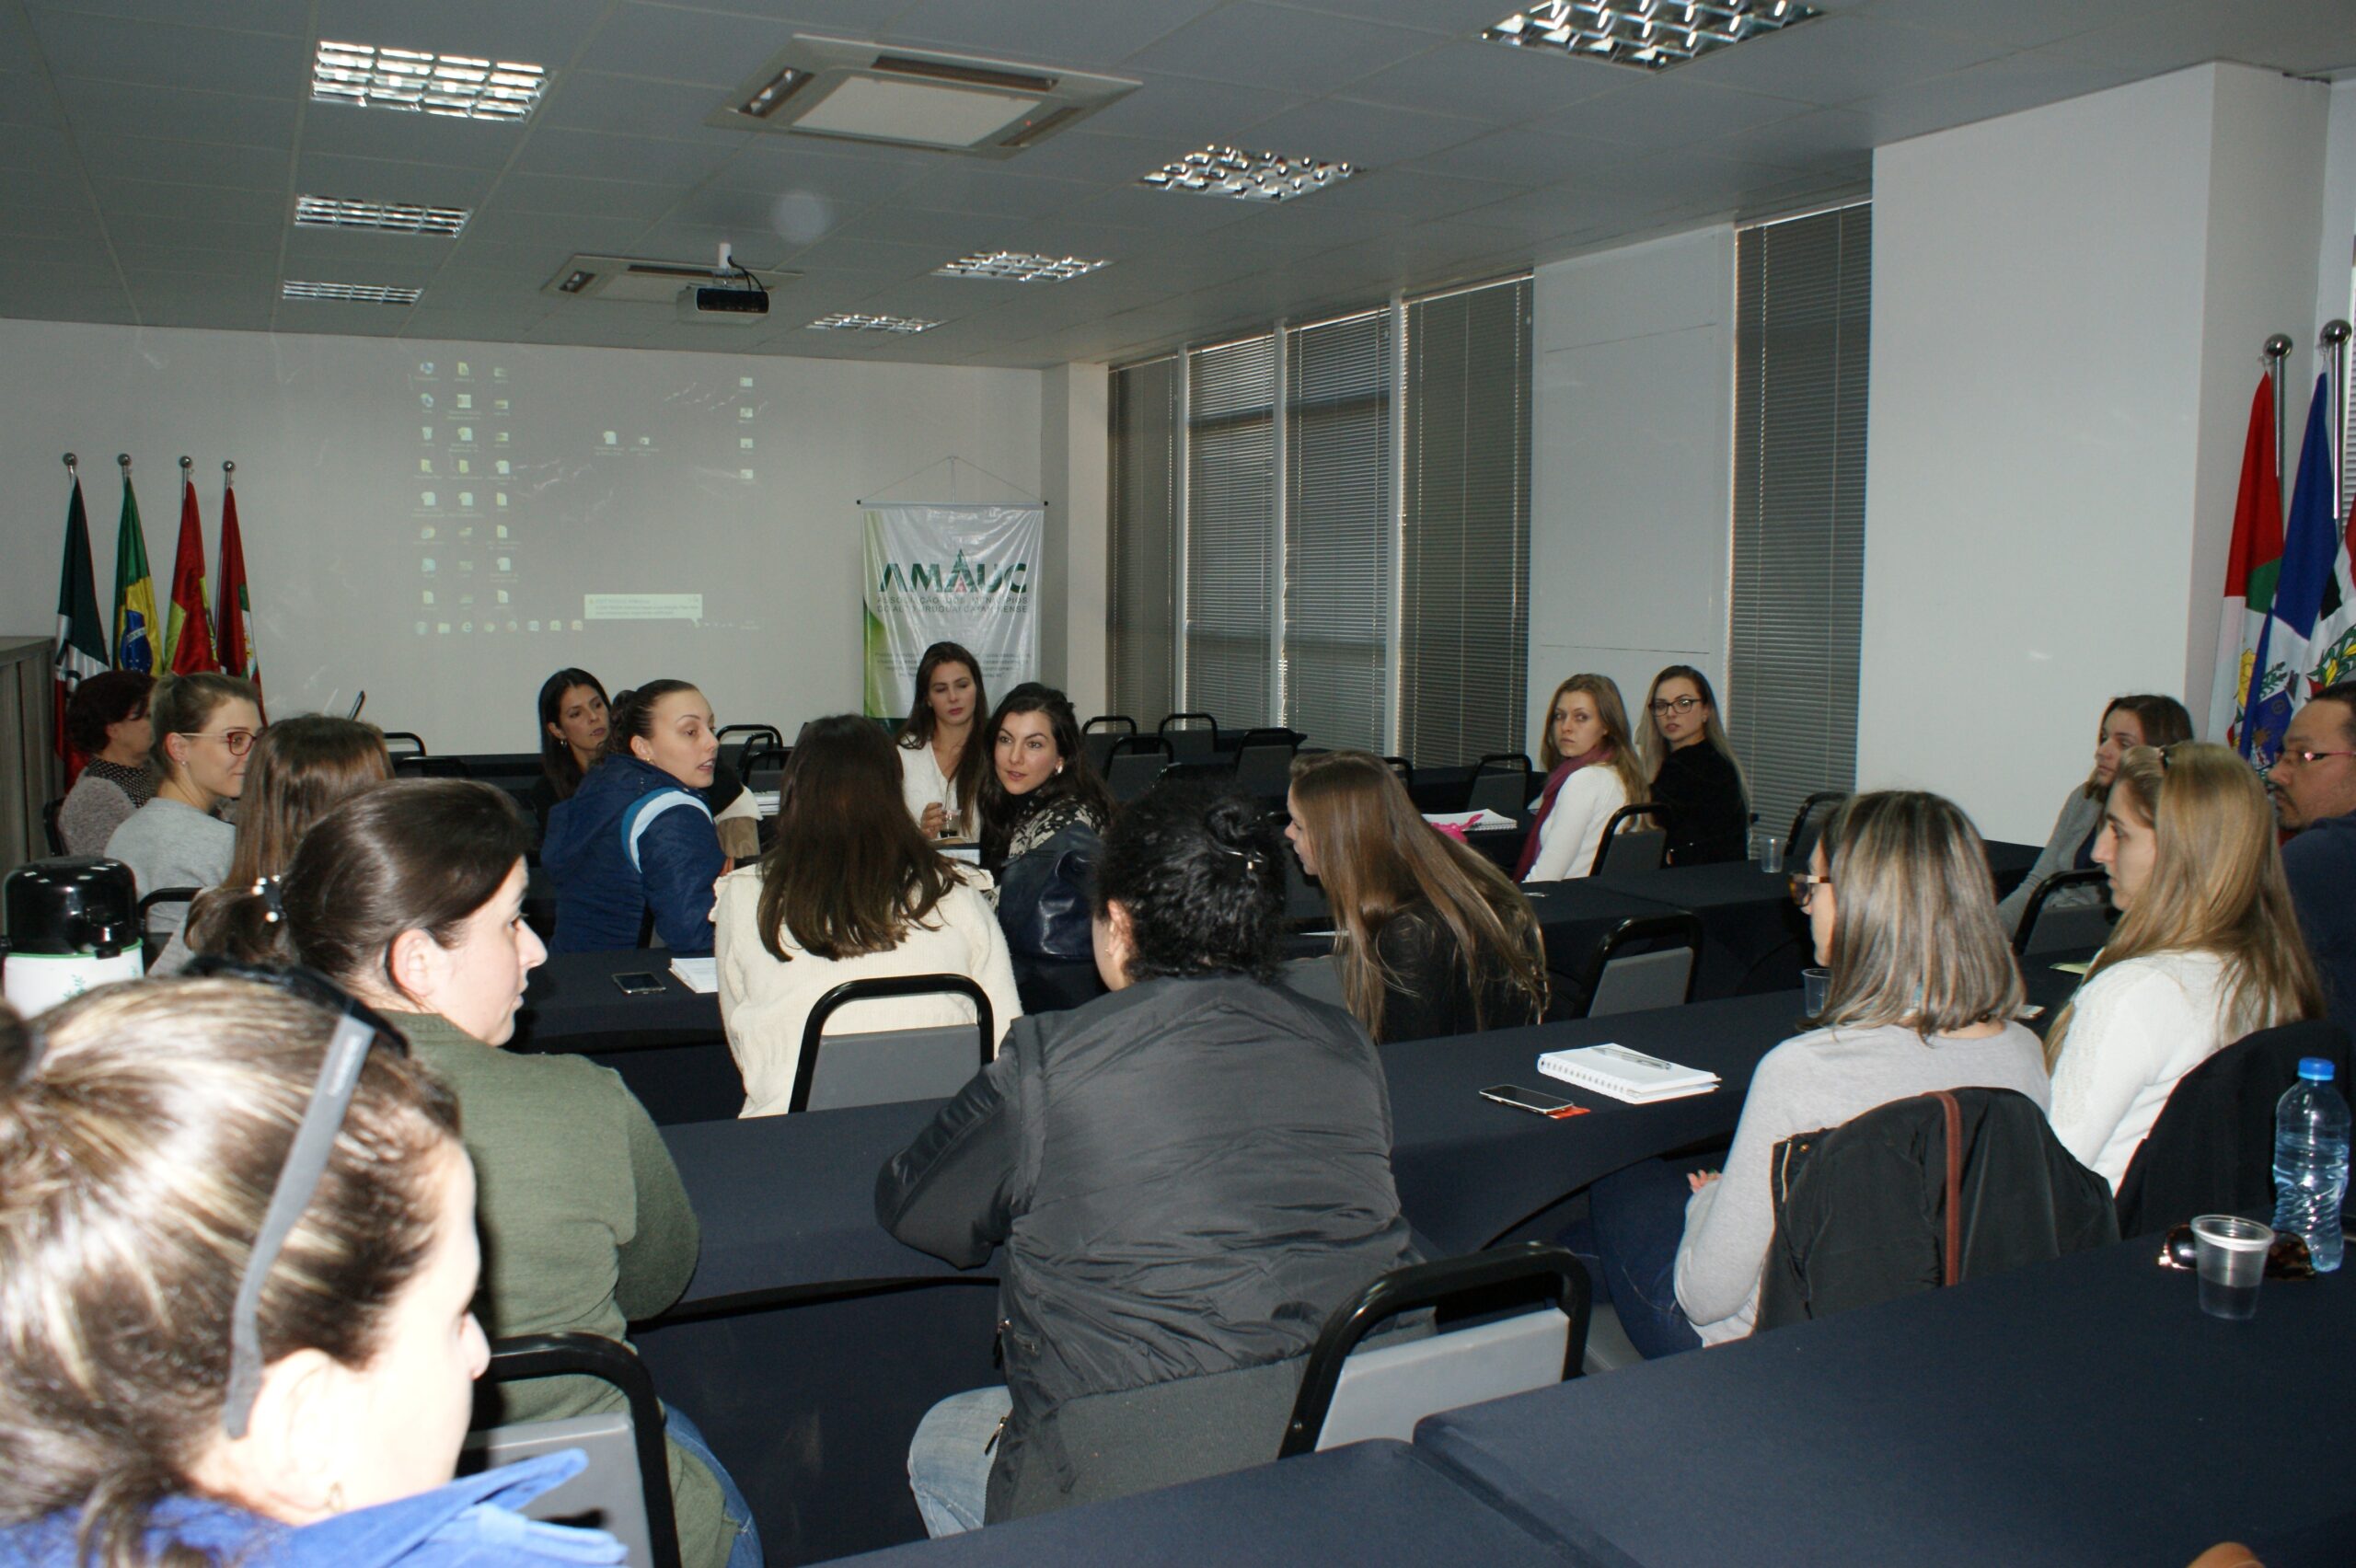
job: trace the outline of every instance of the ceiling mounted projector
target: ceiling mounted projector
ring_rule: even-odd
[[[680,319],[701,322],[754,324],[765,319],[770,306],[766,290],[739,284],[702,285],[691,284],[681,289],[676,297],[676,310]]]

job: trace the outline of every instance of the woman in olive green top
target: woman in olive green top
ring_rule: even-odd
[[[269,880],[225,912],[226,951],[251,959],[294,956],[390,1016],[421,1058],[457,1093],[465,1144],[476,1169],[485,1273],[477,1311],[492,1338],[579,1331],[623,1341],[628,1321],[660,1314],[685,1291],[698,1258],[699,1228],[676,1169],[649,1116],[615,1074],[576,1055],[505,1053],[526,977],[546,951],[521,917],[528,830],[503,792],[460,779],[398,781],[350,799],[311,827],[283,880]],[[758,1568],[761,1553],[747,1506],[690,1422],[669,1411],[669,1466],[685,1568]],[[502,1421],[528,1422],[622,1408],[621,1395],[601,1381],[561,1378],[502,1385]]]

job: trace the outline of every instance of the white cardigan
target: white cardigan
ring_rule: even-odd
[[[895,745],[901,766],[904,801],[912,818],[921,824],[926,805],[936,802],[943,804],[954,836],[962,804],[957,796],[954,781],[942,773],[932,747],[929,743],[913,748],[904,745]],[[976,744],[976,740],[969,737],[968,745]]]
[[[2197,951],[2169,951],[2130,960],[2096,974],[2077,995],[2061,1055],[2054,1064],[2050,1117],[2056,1136],[2075,1159],[2104,1176],[2116,1191],[2178,1080],[2230,1041],[2222,1017],[2223,963],[2215,954]]]
[[[975,978],[989,999],[999,1038],[1022,1009],[1007,948],[998,920],[979,891],[987,877],[968,868],[927,920],[911,928],[898,948],[843,960],[824,959],[803,951],[787,929],[780,943],[792,959],[780,963],[761,943],[756,917],[761,889],[760,868],[753,865],[722,878],[714,909],[716,965],[723,1030],[746,1087],[743,1117],[784,1113],[788,1108],[809,1011],[825,992],[848,980],[914,974],[958,974]],[[921,1028],[972,1021],[976,1013],[970,1000],[947,995],[856,1001],[838,1009],[829,1020],[829,1034]]]
[[[1605,826],[1611,815],[1629,802],[1618,772],[1608,760],[1583,766],[1565,780],[1540,830],[1539,852],[1524,882],[1540,882],[1584,878],[1590,873]]]

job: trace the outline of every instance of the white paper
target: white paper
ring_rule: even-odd
[[[717,991],[716,957],[675,957],[670,963],[671,974],[698,994],[711,994]]]

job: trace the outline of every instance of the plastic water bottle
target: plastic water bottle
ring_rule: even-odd
[[[2272,1227],[2279,1232],[2294,1232],[2304,1238],[2318,1273],[2338,1269],[2342,1254],[2341,1208],[2350,1172],[2350,1111],[2333,1085],[2334,1065],[2326,1058],[2303,1058],[2299,1064],[2300,1081],[2283,1094],[2277,1108],[2274,1160],[2277,1203]]]

